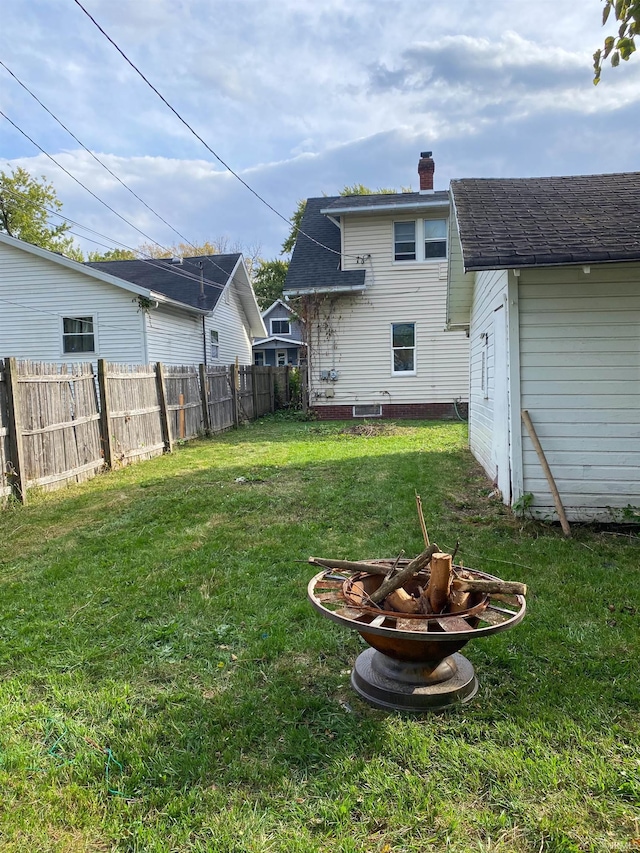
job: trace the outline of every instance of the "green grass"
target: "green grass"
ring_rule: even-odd
[[[98,478],[83,486],[37,497],[26,507],[11,507],[0,514],[0,851],[213,851],[217,853],[560,853],[630,851],[640,846],[640,648],[639,537],[579,528],[568,542],[557,529],[519,521],[488,495],[491,489],[465,449],[464,424],[405,423],[370,436],[351,435],[342,424],[305,423],[273,417],[212,440],[195,441],[165,457]],[[359,701],[349,686],[349,668],[363,647],[358,636],[319,616],[306,601],[309,555],[363,558],[419,553],[422,544],[413,491],[420,492],[432,540],[451,550],[458,539],[464,564],[529,584],[528,613],[520,627],[465,646],[481,684],[474,702],[450,713],[412,717],[383,713]]]

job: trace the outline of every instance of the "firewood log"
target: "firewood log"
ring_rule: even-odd
[[[433,544],[415,558],[405,567],[398,571],[393,577],[384,580],[380,587],[370,595],[370,600],[375,603],[380,603],[386,598],[388,594],[401,587],[429,563],[434,553],[438,553],[439,549],[437,545]]]

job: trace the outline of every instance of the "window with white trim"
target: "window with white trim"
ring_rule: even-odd
[[[394,222],[394,261],[398,262],[415,261],[422,262],[427,261],[447,260],[447,219],[421,219],[419,220],[403,220]]]
[[[271,319],[271,335],[290,335],[290,323],[288,319]]]
[[[62,317],[63,354],[74,354],[95,353],[95,347],[94,320],[93,316],[85,316],[81,317]]]
[[[407,375],[416,373],[415,332],[415,323],[392,323],[391,328],[392,360],[392,375]]]
[[[265,351],[254,351],[254,366],[265,366]]]
[[[217,330],[210,330],[210,347],[211,355],[212,359],[219,359],[219,334]]]

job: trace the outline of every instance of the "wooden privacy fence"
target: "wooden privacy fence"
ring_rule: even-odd
[[[105,466],[112,468],[149,458],[171,450],[175,442],[219,432],[298,402],[291,397],[295,369],[287,367],[230,366],[216,367],[209,366],[121,365],[99,360],[97,377],[91,363],[68,365],[45,364],[6,358],[0,365],[0,499],[14,494],[25,503],[29,488],[53,489],[93,477]]]

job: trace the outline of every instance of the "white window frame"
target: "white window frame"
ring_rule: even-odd
[[[417,324],[413,321],[397,321],[390,324],[390,339],[391,361],[391,375],[394,377],[400,377],[415,376],[417,373],[417,348],[416,344],[417,328]],[[413,326],[413,347],[394,347],[394,327],[401,325]],[[395,370],[395,349],[411,349],[413,352],[413,370]]]
[[[266,354],[264,350],[254,350],[254,366],[266,366]],[[255,359],[262,358],[260,363]]]
[[[439,217],[415,219],[397,219],[393,221],[392,230],[392,255],[393,263],[401,265],[414,264],[429,264],[446,262],[448,258],[448,217]],[[396,239],[396,224],[413,223],[414,227],[415,258],[396,258],[396,247],[398,243]],[[445,237],[426,238],[425,233],[425,222],[435,222],[443,222],[445,226]],[[425,248],[427,243],[445,242],[445,254],[441,257],[426,257]]]
[[[220,349],[219,338],[219,334],[218,330],[210,329],[210,351],[212,360],[219,360],[220,356],[219,355]]]
[[[60,317],[61,351],[62,358],[77,358],[81,359],[87,356],[95,355],[99,352],[97,315],[89,312],[78,313],[73,316],[67,315]],[[76,320],[85,321],[90,320],[92,324],[92,330],[91,335],[93,339],[93,349],[84,351],[75,352],[66,350],[65,345],[66,338],[77,335],[79,333],[65,332],[65,320]]]
[[[291,335],[291,324],[289,318],[271,318],[270,321],[271,331],[271,335]],[[288,328],[286,332],[280,331],[278,332],[274,331],[273,324],[275,323],[286,323]]]

